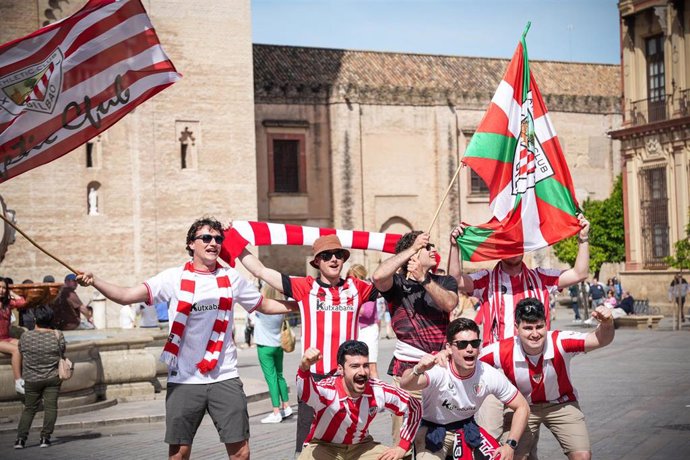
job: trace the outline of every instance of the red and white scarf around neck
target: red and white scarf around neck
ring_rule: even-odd
[[[507,327],[514,328],[514,318],[503,318],[503,323],[501,323],[501,315],[505,316],[506,309],[504,295],[502,287],[502,281],[504,272],[501,267],[502,263],[498,262],[490,274],[489,285],[490,292],[488,296],[489,304],[489,310],[488,315],[484,316],[484,320],[489,319],[489,322],[484,321],[484,327],[490,327],[491,336],[491,340],[488,341],[489,335],[484,335],[484,345],[502,340],[505,336],[504,332]],[[524,294],[521,298],[517,292],[513,292],[513,316],[518,301],[527,298],[536,298],[544,304],[548,331],[550,322],[549,307],[544,295],[544,287],[540,278],[534,270],[529,270],[526,265],[522,262],[521,274],[520,278],[523,284],[522,291]],[[505,274],[508,279],[510,284],[510,276]]]
[[[178,367],[178,357],[187,321],[193,305],[195,286],[195,275],[193,265],[191,261],[185,265],[181,276],[180,285],[176,293],[177,302],[176,311],[171,330],[160,359],[173,369]],[[217,275],[216,280],[219,294],[217,315],[212,328],[203,358],[196,366],[200,372],[205,374],[215,368],[222,349],[231,315],[232,301],[230,283],[227,275]],[[215,272],[221,267],[217,264]]]

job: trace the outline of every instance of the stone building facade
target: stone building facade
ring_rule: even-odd
[[[690,218],[690,110],[689,106],[690,80],[690,0],[648,1],[626,0],[619,3],[622,36],[621,43],[623,75],[622,79],[624,118],[621,128],[611,133],[612,137],[621,141],[626,230],[626,266],[622,278],[624,286],[630,286],[634,296],[645,297],[669,313],[671,305],[666,292],[674,272],[663,259],[671,254],[674,243],[686,237],[685,228]]]
[[[194,2],[183,0],[149,0],[144,3],[164,49],[184,78],[140,106],[91,143],[55,161],[0,184],[0,192],[8,208],[16,211],[17,225],[46,249],[75,267],[92,270],[102,277],[124,285],[138,283],[162,269],[184,262],[188,258],[184,245],[187,229],[194,219],[203,215],[213,215],[224,221],[234,218],[257,219],[255,143],[253,116],[252,59],[250,1]],[[0,43],[26,35],[45,23],[69,15],[86,3],[82,0],[57,1],[62,10],[53,9],[47,0],[7,0],[0,3]],[[48,273],[60,280],[67,273],[65,269],[30,245],[24,238],[17,236],[16,242],[10,246],[0,269],[0,273],[17,281],[29,278],[39,281]],[[89,191],[96,189],[95,212],[90,212]],[[115,306],[110,310],[117,326],[117,310]],[[90,293],[80,288],[80,293],[86,301]]]
[[[508,64],[508,60],[262,45],[254,45],[255,128],[257,139],[258,216],[262,220],[400,233],[413,229],[427,229],[473,133],[482,118]],[[544,96],[572,172],[579,200],[606,198],[620,169],[619,144],[607,137],[607,132],[620,127],[619,66],[592,64],[534,61],[530,65]],[[460,220],[476,224],[489,220],[488,193],[480,179],[464,167],[441,211],[431,236],[445,258],[448,253],[450,229]],[[308,250],[272,247],[264,252],[273,265],[294,273],[304,272]],[[364,263],[371,270],[381,261],[381,253],[356,251],[351,260]],[[530,263],[558,264],[548,250],[532,254]],[[283,172],[295,171],[299,180],[288,181]]]

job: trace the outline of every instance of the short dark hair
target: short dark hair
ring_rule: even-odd
[[[543,303],[539,300],[535,298],[526,298],[519,301],[517,304],[515,312],[515,320],[518,325],[522,322],[533,323],[546,320],[545,309]]]
[[[54,314],[52,308],[46,305],[41,305],[34,309],[35,322],[37,326],[46,328],[50,328],[52,324]]]
[[[423,231],[410,231],[402,236],[396,244],[395,249],[395,253],[397,254],[411,247],[416,239]]]
[[[197,231],[205,226],[207,226],[214,230],[218,231],[222,236],[223,232],[223,226],[219,221],[212,217],[203,217],[196,220],[190,227],[188,231],[186,241],[185,248],[190,256],[193,256],[194,252],[189,248],[189,244],[193,242]]]
[[[348,340],[341,344],[338,349],[337,356],[337,362],[340,366],[345,364],[345,355],[354,356],[362,356],[369,357],[369,349],[366,343],[360,341],[354,340]]]
[[[479,338],[480,331],[478,326],[475,321],[468,318],[458,318],[449,323],[447,328],[446,339],[448,343],[452,343],[456,335],[459,333],[467,330],[475,332]]]

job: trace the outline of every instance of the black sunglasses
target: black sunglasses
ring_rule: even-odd
[[[204,244],[209,244],[213,239],[218,244],[222,244],[225,238],[221,235],[216,235],[205,234],[194,237],[193,240],[197,240],[201,239]]]
[[[459,350],[463,350],[467,348],[470,344],[473,348],[477,349],[480,347],[481,343],[481,339],[476,339],[472,340],[458,340],[451,343],[456,346]]]
[[[326,262],[330,260],[334,255],[337,259],[341,260],[345,258],[345,252],[342,250],[335,250],[333,251],[324,251],[318,254],[318,256],[322,261]]]

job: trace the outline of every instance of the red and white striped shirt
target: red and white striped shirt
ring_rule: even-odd
[[[565,331],[549,331],[547,335],[543,352],[539,356],[529,357],[524,353],[518,336],[503,340],[481,349],[480,360],[504,371],[505,375],[519,390],[523,394],[530,404],[547,403],[561,403],[577,401],[577,393],[571,382],[569,365],[572,357],[585,351],[585,338],[589,334]]]
[[[283,291],[285,295],[294,299],[298,302],[301,314],[302,334],[301,341],[302,351],[312,347],[321,351],[323,358],[311,367],[312,372],[324,375],[337,368],[337,354],[338,348],[344,341],[358,339],[358,318],[361,306],[365,302],[376,298],[377,292],[371,283],[354,278],[343,279],[337,286],[331,286],[311,277],[289,277],[283,274]]]
[[[473,295],[481,301],[480,322],[484,324],[483,331],[483,346],[488,345],[497,341],[515,336],[514,318],[515,314],[515,307],[520,300],[531,297],[539,299],[545,306],[547,330],[550,326],[549,295],[556,292],[558,285],[558,280],[563,270],[542,268],[530,269],[523,264],[523,269],[519,274],[512,276],[502,271],[500,263],[492,271],[482,270],[469,275],[473,281],[474,288]]]
[[[400,447],[407,451],[411,445],[421,421],[422,411],[420,402],[403,390],[376,379],[369,380],[361,397],[354,399],[348,396],[345,390],[343,376],[339,375],[315,382],[310,372],[306,372],[299,368],[297,375],[297,392],[299,399],[315,409],[315,417],[305,442],[315,439],[327,442],[343,444],[356,444],[362,442],[368,435],[368,428],[378,413],[387,410],[403,418],[400,430]]]

